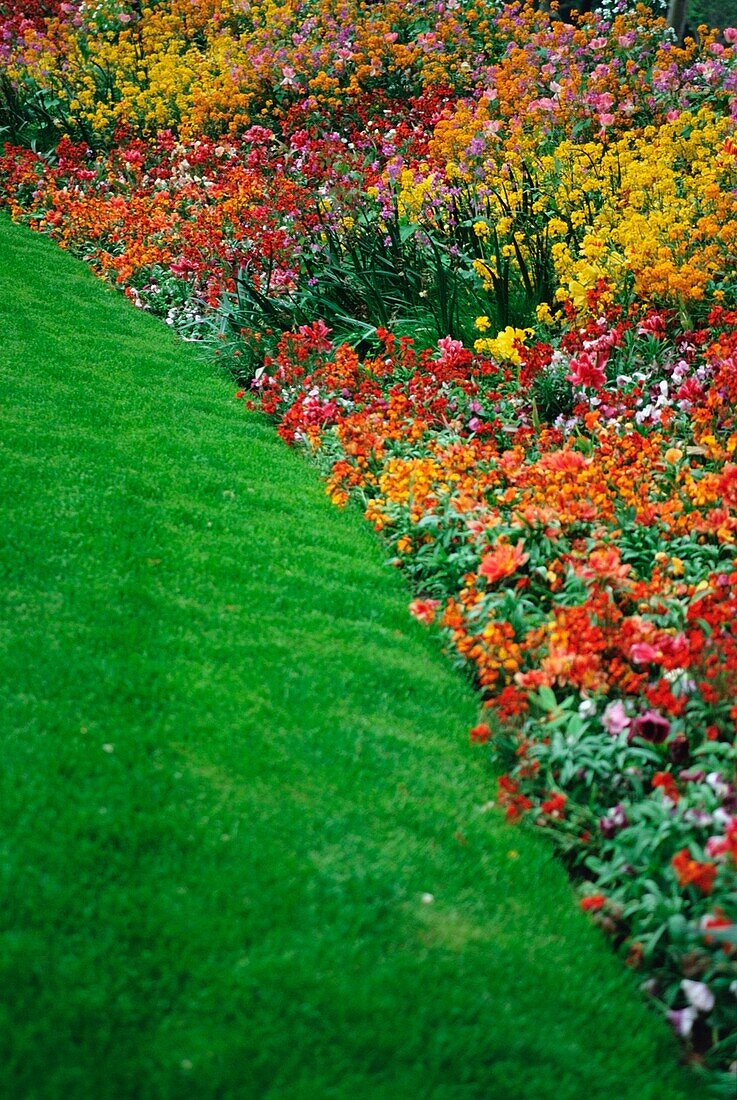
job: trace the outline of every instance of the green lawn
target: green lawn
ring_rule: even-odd
[[[0,564],[0,696],[3,712],[0,793],[0,1092],[10,1097],[118,1098],[483,1098],[487,1100],[676,1100],[699,1092],[680,1069],[667,1028],[640,1002],[635,983],[582,912],[543,840],[507,826],[487,805],[494,791],[484,754],[466,744],[477,711],[473,694],[407,612],[408,595],[360,515],[333,509],[309,464],[278,441],[269,425],[233,400],[233,385],[48,241],[0,220],[0,368],[3,378],[0,479],[4,515]]]

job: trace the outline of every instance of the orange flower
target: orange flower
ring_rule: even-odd
[[[482,560],[478,571],[479,575],[485,577],[489,583],[494,583],[499,580],[514,573],[528,560],[529,556],[523,552],[524,541],[520,540],[516,545],[512,546],[506,543],[499,543],[494,551],[484,556]]]
[[[622,564],[621,557],[619,550],[611,545],[600,549],[593,550],[589,556],[588,568],[584,570],[584,575],[591,577],[597,576],[606,579],[621,581],[625,580],[631,571],[631,566],[627,564]]]
[[[709,895],[712,891],[717,872],[717,868],[715,864],[708,862],[702,862],[692,859],[688,849],[684,847],[672,858],[671,862],[676,874],[679,886],[684,887],[693,885],[705,895]]]

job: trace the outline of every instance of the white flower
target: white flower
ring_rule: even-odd
[[[714,994],[705,983],[686,979],[681,981],[681,986],[691,1006],[699,1012],[707,1013],[711,1011],[714,1006],[715,1002]]]
[[[686,1039],[690,1035],[698,1015],[697,1011],[694,1007],[690,1006],[683,1009],[669,1012],[668,1017],[677,1035]]]

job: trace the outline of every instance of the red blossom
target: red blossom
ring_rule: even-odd
[[[598,911],[602,909],[607,900],[604,894],[597,893],[588,896],[581,899],[579,903],[580,908],[585,911]]]

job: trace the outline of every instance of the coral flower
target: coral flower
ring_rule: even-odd
[[[500,544],[490,553],[483,557],[478,571],[479,575],[485,577],[490,584],[514,573],[528,560],[529,556],[523,552],[523,540],[513,546],[505,543]]]

